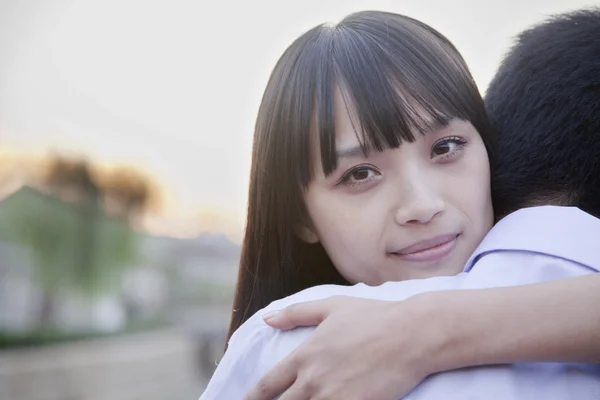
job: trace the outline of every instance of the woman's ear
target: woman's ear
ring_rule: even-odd
[[[314,244],[320,241],[315,231],[304,224],[300,224],[295,227],[295,232],[298,238],[299,238],[303,241],[309,244]]]

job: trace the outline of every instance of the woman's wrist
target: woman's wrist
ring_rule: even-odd
[[[474,366],[497,364],[504,355],[508,359],[517,358],[507,350],[512,345],[510,337],[512,326],[503,325],[498,318],[504,318],[510,311],[495,308],[503,305],[494,300],[489,301],[489,288],[479,290],[460,290],[431,292],[422,294],[414,297],[416,307],[425,319],[422,323],[421,330],[428,351],[422,366],[428,375],[440,372]]]
[[[460,311],[459,304],[463,299],[455,296],[459,292],[432,292],[420,294],[403,301],[394,303],[392,315],[397,316],[390,319],[390,332],[397,332],[409,330],[409,335],[416,337],[419,345],[409,349],[405,347],[394,348],[397,352],[397,356],[402,358],[411,357],[410,363],[416,373],[424,377],[439,372],[463,367],[467,361],[462,349],[468,349],[469,334],[462,325],[465,318]],[[399,314],[403,318],[398,318]]]
[[[472,349],[474,338],[469,327],[473,315],[469,315],[466,303],[469,299],[462,295],[468,291],[444,291],[425,293],[414,297],[415,307],[421,315],[420,330],[427,350],[420,367],[429,375],[435,373],[470,366],[474,362]]]

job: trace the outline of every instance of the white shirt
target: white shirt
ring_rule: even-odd
[[[271,328],[263,322],[262,315],[273,310],[279,310],[292,304],[339,295],[394,301],[404,300],[416,294],[438,290],[482,288],[520,285],[585,275],[600,271],[600,221],[576,208],[546,206],[522,209],[504,218],[492,229],[466,264],[465,271],[455,276],[386,283],[375,288],[362,284],[351,286],[325,285],[311,288],[274,302],[248,319],[232,336],[227,351],[200,400],[241,400],[261,377],[309,337],[315,328],[307,327],[284,332]],[[532,363],[472,368],[441,373],[427,378],[404,399],[505,399],[600,399],[600,372],[596,366],[577,364]]]

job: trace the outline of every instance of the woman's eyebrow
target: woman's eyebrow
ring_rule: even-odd
[[[362,146],[358,145],[355,146],[347,148],[340,148],[336,149],[336,155],[338,159],[345,158],[360,157],[358,156],[365,157],[366,153]]]
[[[424,134],[438,133],[439,131],[443,131],[451,126],[455,119],[453,118],[442,118],[444,119],[440,120],[433,121],[428,125],[424,131]]]

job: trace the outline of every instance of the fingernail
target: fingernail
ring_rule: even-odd
[[[275,317],[279,312],[278,310],[274,310],[276,311],[271,311],[263,315],[263,319],[264,321],[268,321]]]

